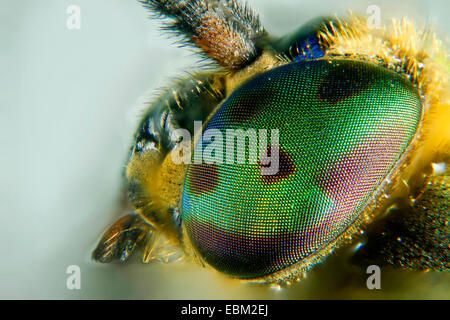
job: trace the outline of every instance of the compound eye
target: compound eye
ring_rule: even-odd
[[[326,253],[355,225],[377,197],[387,178],[397,170],[417,131],[422,113],[422,103],[416,88],[402,76],[386,69],[368,63],[346,60],[317,60],[287,64],[259,75],[236,90],[223,104],[205,128],[222,132],[223,148],[215,151],[224,153],[220,163],[206,164],[191,164],[188,169],[182,203],[182,215],[187,237],[205,261],[217,270],[235,277],[249,279],[262,278],[288,268],[299,267],[315,261]],[[256,163],[232,164],[226,162],[229,151],[226,129],[255,130],[258,145],[262,144],[259,129],[267,129],[269,144],[271,129],[279,129],[279,170],[273,175],[263,175],[260,157]],[[198,144],[195,153],[209,151],[213,142],[203,141],[202,145]],[[240,142],[236,138],[235,153]],[[249,156],[251,152],[248,148],[244,155]]]

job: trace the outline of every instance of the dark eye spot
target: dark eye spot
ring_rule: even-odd
[[[294,174],[295,170],[295,164],[293,160],[289,154],[281,148],[279,150],[279,169],[277,173],[272,175],[261,175],[263,182],[268,183],[276,183],[288,178]],[[262,164],[260,161],[259,168],[264,167],[268,168],[272,166],[270,163],[266,164]],[[269,145],[267,148],[267,155],[270,159],[271,153],[271,148]],[[267,161],[262,161],[265,163]]]
[[[235,125],[239,125],[245,122],[254,117],[261,111],[269,106],[273,100],[273,99],[276,94],[276,90],[269,87],[265,87],[264,90],[250,90],[236,98],[232,103],[229,113],[230,121]]]
[[[368,88],[369,84],[375,79],[369,76],[371,70],[366,70],[366,68],[360,65],[356,65],[351,63],[340,62],[340,64],[331,69],[324,78],[319,86],[318,93],[319,97],[322,101],[334,104],[357,95]]]
[[[189,178],[191,191],[196,194],[200,194],[205,192],[209,192],[215,189],[218,183],[218,170],[217,165],[213,164],[192,164]]]

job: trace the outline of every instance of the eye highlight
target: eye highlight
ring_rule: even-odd
[[[187,172],[182,202],[182,218],[190,241],[205,261],[219,271],[235,277],[249,279],[261,278],[321,255],[321,251],[338,241],[376,199],[387,178],[396,171],[406,150],[415,136],[422,114],[421,100],[416,88],[403,77],[391,71],[368,63],[348,60],[317,60],[305,62],[296,62],[273,69],[254,78],[232,93],[212,118],[205,129],[217,129],[224,133],[228,129],[279,129],[280,164],[278,176],[283,177],[267,183],[268,177],[261,177],[260,164],[214,164],[214,181],[210,181],[212,174],[197,174],[203,171],[211,172],[211,165],[199,164],[190,166]],[[205,143],[197,148],[206,149]]]

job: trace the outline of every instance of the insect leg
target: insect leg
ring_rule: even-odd
[[[139,215],[134,212],[123,217],[114,223],[104,234],[97,247],[92,254],[93,258],[94,259],[100,262],[107,263],[116,260],[124,262],[133,254],[138,244],[147,242],[152,235],[151,232],[148,232],[149,226],[141,219]]]

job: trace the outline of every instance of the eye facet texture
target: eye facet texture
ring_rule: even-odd
[[[317,60],[287,64],[257,76],[239,88],[227,99],[208,124],[206,129],[219,129],[223,134],[224,151],[226,129],[272,129],[279,129],[279,172],[272,176],[261,176],[260,164],[225,164],[225,156],[221,164],[190,164],[187,174],[182,203],[182,218],[191,242],[205,260],[219,271],[240,278],[258,278],[286,268],[316,253],[342,234],[355,220],[371,201],[377,189],[394,167],[414,137],[420,121],[422,106],[417,90],[403,77],[386,69],[363,62],[340,60]],[[198,144],[196,152],[207,147],[209,143],[203,142],[202,148]]]

